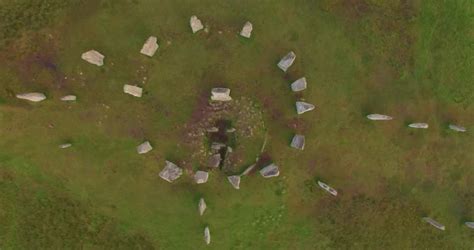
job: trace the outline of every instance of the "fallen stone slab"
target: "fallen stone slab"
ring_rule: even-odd
[[[140,53],[147,56],[152,57],[155,53],[159,47],[159,46],[157,42],[157,37],[153,36],[150,36],[146,41],[142,47]]]
[[[291,147],[296,148],[294,149],[304,150],[305,142],[305,136],[297,134],[293,137],[291,144]]]
[[[208,176],[209,176],[208,172],[202,171],[197,171],[194,176],[194,179],[197,184],[202,184],[207,182],[208,180]]]
[[[234,175],[232,176],[228,176],[227,178],[228,180],[235,189],[240,189],[240,179],[241,179],[239,175]]]
[[[407,125],[412,128],[422,129],[426,129],[430,126],[426,123],[414,123]]]
[[[246,38],[250,38],[251,37],[251,33],[253,29],[253,25],[248,20],[244,25],[240,33],[241,36]]]
[[[296,54],[292,51],[291,51],[281,59],[278,64],[278,67],[285,72],[289,69],[289,68],[294,62],[296,58]]]
[[[72,146],[72,144],[68,143],[64,144],[59,145],[59,148],[64,149],[68,148]]]
[[[125,94],[126,93],[136,97],[141,97],[143,92],[142,88],[135,86],[126,84],[123,86],[123,90]]]
[[[99,66],[103,66],[104,62],[103,63],[105,56],[95,50],[91,50],[82,54],[81,57],[84,60],[92,64]]]
[[[449,127],[452,130],[458,132],[466,132],[467,130],[466,128],[458,125],[450,124]]]
[[[59,99],[62,101],[76,101],[77,97],[74,95],[67,95],[62,97]]]
[[[227,146],[226,145],[222,143],[217,142],[213,142],[211,145],[211,151],[215,153],[216,153],[223,148]]]
[[[27,100],[33,102],[38,102],[42,101],[46,99],[46,97],[44,94],[36,92],[32,92],[30,93],[26,93],[18,94],[15,96],[19,99]]]
[[[219,132],[219,129],[216,127],[212,127],[206,130],[208,133],[214,133]]]
[[[367,117],[369,120],[380,121],[384,121],[391,120],[394,118],[392,117],[387,115],[379,114],[371,114],[367,115]]]
[[[212,168],[218,168],[221,162],[222,161],[221,156],[220,154],[215,154],[211,156],[210,155],[208,162],[208,166]]]
[[[318,185],[323,189],[330,193],[331,194],[335,196],[337,196],[338,192],[333,188],[326,184],[320,181],[318,181]]]
[[[465,222],[465,225],[470,228],[473,229],[474,229],[474,222]]]
[[[307,87],[307,81],[305,77],[303,77],[298,79],[291,84],[291,88],[293,92],[297,92],[305,90]]]
[[[141,144],[136,147],[138,154],[143,154],[147,153],[153,149],[149,141],[146,141]]]
[[[298,114],[302,114],[315,109],[315,106],[312,104],[305,102],[297,101],[296,104],[296,109]]]
[[[160,177],[165,180],[171,183],[177,179],[182,175],[183,171],[181,168],[180,168],[175,164],[169,161],[166,161],[166,164],[162,171],[159,174]]]
[[[280,173],[279,170],[278,166],[272,163],[272,164],[269,165],[260,170],[260,174],[265,178],[269,178],[279,176]]]
[[[245,169],[241,175],[242,176],[248,175],[256,166],[256,164],[253,164],[251,165]]]
[[[434,227],[440,230],[445,230],[445,226],[440,223],[429,217],[424,217],[423,220],[428,223],[432,225]]]
[[[206,226],[204,232],[204,240],[207,245],[209,245],[211,241],[211,237],[209,227]]]
[[[196,18],[198,17],[194,15],[190,17],[190,26],[192,30],[193,33],[195,33],[203,29],[204,27],[200,19]]]
[[[230,92],[231,90],[227,88],[213,88],[211,92],[211,100],[216,101],[231,101],[232,99],[230,96]]]
[[[205,198],[200,198],[198,205],[198,210],[201,217],[204,213],[207,207],[206,203],[204,199]]]

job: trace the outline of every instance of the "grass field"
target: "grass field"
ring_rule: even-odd
[[[474,119],[474,2],[467,0],[412,1],[402,0],[258,0],[227,1],[207,0],[67,0],[0,0],[0,248],[9,249],[474,249],[474,230],[464,226],[464,221],[474,221],[474,142],[472,134]],[[265,152],[281,169],[278,178],[264,179],[257,173],[243,177],[240,190],[233,189],[221,171],[211,171],[208,184],[193,184],[192,171],[201,167],[185,139],[212,87],[230,87],[234,99],[251,101],[255,110],[263,113],[264,125],[253,138],[238,141],[235,150],[243,163],[235,168],[242,170],[258,155],[264,134],[269,135]],[[187,170],[178,181],[170,185],[157,176],[167,159],[178,163]],[[80,54],[94,48],[106,56],[104,67],[97,67],[81,60]],[[138,53],[149,35],[157,35],[160,48],[152,59]],[[40,103],[31,103],[14,98],[16,93],[42,91],[49,98]],[[277,61],[292,49],[298,57],[288,72],[284,73],[276,67]],[[317,106],[316,110],[297,117],[293,102],[301,98]],[[306,136],[305,151],[294,150],[288,146],[295,131]],[[191,34],[189,17],[196,14],[210,31]],[[295,96],[288,84],[303,76],[308,79],[308,89]],[[136,98],[122,93],[123,83],[144,87],[144,97]],[[371,112],[393,115],[394,121],[373,123],[364,117]],[[237,34],[247,19],[253,23],[254,30],[249,40]],[[146,139],[155,147],[150,153],[139,156],[134,148]],[[446,231],[440,231],[423,222],[424,215],[431,217],[446,225]],[[338,190],[339,196],[333,197],[318,187],[317,180],[322,180]],[[196,208],[200,197],[206,198],[208,209],[201,218]],[[429,130],[416,130],[406,127],[410,122],[428,122]],[[212,242],[207,247],[202,237],[205,225],[211,228]],[[451,122],[468,128],[467,133],[456,133],[447,128]],[[77,103],[64,103],[58,99],[67,94],[78,95]],[[67,142],[74,144],[70,149],[59,149],[58,145]]]

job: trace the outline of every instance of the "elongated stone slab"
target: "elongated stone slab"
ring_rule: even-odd
[[[333,188],[326,184],[320,181],[318,181],[318,185],[323,189],[325,190],[334,196],[337,196],[338,192]]]
[[[207,205],[204,199],[205,198],[200,198],[198,205],[198,210],[201,217],[204,213],[207,207]]]
[[[46,96],[42,93],[34,92],[30,92],[32,93],[26,93],[18,94],[15,96],[19,99],[27,100],[33,102],[38,102],[42,101],[46,99]]]
[[[430,126],[426,123],[414,123],[407,125],[411,128],[424,129],[428,129],[429,127]]]
[[[379,121],[386,121],[391,120],[394,118],[392,117],[387,115],[379,114],[369,114],[368,116],[367,114],[367,118],[370,120]]]
[[[433,219],[429,217],[424,217],[423,220],[431,225],[436,228],[440,230],[445,230],[445,226]]]
[[[458,132],[466,132],[467,130],[466,128],[458,125],[450,124],[449,127],[452,130]]]
[[[142,95],[143,89],[139,87],[131,85],[126,84],[123,86],[123,90],[125,94],[126,93],[136,97],[141,97]]]

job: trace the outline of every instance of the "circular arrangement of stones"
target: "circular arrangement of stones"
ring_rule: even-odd
[[[258,112],[252,109],[247,110],[238,105],[237,101],[233,100],[230,94],[231,90],[227,88],[217,87],[212,89],[208,108],[214,111],[214,117],[199,125],[199,129],[187,134],[191,139],[213,134],[223,136],[234,133],[242,128],[227,127],[218,125],[219,121],[224,122],[227,114],[227,119],[232,119],[233,110],[240,110],[250,114],[255,113],[257,118],[253,117],[250,122],[257,125],[249,129],[249,126],[242,126],[249,130],[249,136],[253,136],[253,130],[264,130],[263,118],[258,116]],[[213,141],[210,146],[210,151],[201,150],[202,155],[196,155],[209,169],[220,168],[226,170],[227,155],[232,153],[233,148],[223,142]],[[166,160],[163,168],[158,175],[164,180],[171,183],[179,178],[183,173],[183,169],[173,162]],[[240,189],[241,177],[247,175],[256,168],[260,154],[258,154],[255,163],[246,168],[242,173],[227,176],[229,183],[236,189]],[[104,65],[105,56],[95,50],[89,50],[81,55],[82,59],[93,65],[100,66]],[[152,58],[159,47],[156,36],[150,36],[145,42],[139,53]],[[270,162],[259,170],[260,175],[265,178],[279,177],[280,171],[278,165]],[[277,67],[286,72],[292,65],[296,59],[296,54],[292,50],[278,61]],[[35,102],[41,102],[47,98],[43,93],[32,92],[16,94],[17,98]],[[299,100],[295,102],[296,113],[300,115],[315,109],[315,105]],[[304,150],[305,144],[305,135],[295,134],[289,146],[298,150]],[[307,87],[307,81],[305,77],[301,77],[290,84],[291,90],[295,92],[304,91]],[[123,92],[138,98],[142,96],[143,89],[137,86],[125,84],[123,88]],[[191,16],[190,25],[193,34],[203,30],[204,26],[198,16]],[[210,174],[206,171],[199,170],[194,173],[194,181],[199,185],[207,182]],[[390,121],[395,119],[388,115],[375,113],[367,115],[367,119],[374,121]],[[153,149],[150,141],[145,141],[136,147],[137,154],[146,154]],[[253,24],[247,21],[241,30],[240,35],[250,39],[253,28]],[[438,229],[445,230],[445,226],[433,219],[425,216],[422,220]],[[325,183],[318,181],[319,186],[333,196],[338,196],[338,191]],[[422,122],[408,124],[408,128],[421,129],[429,129],[429,124]],[[199,215],[203,215],[207,207],[205,200],[201,198],[198,204]],[[457,132],[467,132],[466,128],[455,124],[449,124],[448,128]],[[204,240],[206,244],[210,244],[211,240],[210,230],[207,225],[204,229]],[[67,95],[59,99],[66,102],[76,101],[77,97],[73,95]],[[71,143],[58,145],[60,149],[65,149],[71,147]],[[466,226],[474,229],[474,222],[465,222]],[[266,146],[266,136],[263,140],[261,154]],[[233,108],[229,103],[231,102],[237,103]],[[197,142],[203,142],[200,137]],[[214,122],[217,126],[210,126]],[[236,171],[230,168],[229,172]],[[207,128],[203,132],[203,126]]]

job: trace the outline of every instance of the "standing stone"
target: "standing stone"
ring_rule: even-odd
[[[293,92],[297,92],[305,90],[307,87],[307,82],[305,77],[303,77],[298,79],[291,84],[291,88]]]
[[[234,176],[227,176],[228,180],[235,189],[240,189],[240,176],[236,175],[232,175]]]
[[[105,57],[104,55],[95,50],[91,50],[82,54],[81,57],[84,60],[92,64],[99,66],[103,66],[104,62],[103,61]]]
[[[337,194],[338,194],[336,190],[328,185],[320,181],[318,181],[318,185],[325,190],[331,194],[335,196],[337,196]]]
[[[434,227],[440,230],[445,230],[445,226],[441,224],[433,219],[428,217],[424,217],[423,220],[428,223],[432,225]]]
[[[220,154],[215,154],[211,156],[210,155],[208,162],[208,166],[212,168],[218,168],[221,162],[222,161],[221,156]]]
[[[64,149],[68,148],[72,146],[72,144],[68,143],[64,144],[59,145],[59,148]]]
[[[209,245],[211,241],[211,237],[209,227],[206,226],[206,227],[204,231],[204,239],[207,245]]]
[[[304,113],[315,109],[315,106],[312,104],[304,102],[298,101],[296,103],[296,109],[298,114],[302,114]]]
[[[232,99],[230,96],[230,89],[226,88],[213,88],[211,92],[211,100],[216,101],[231,101]]]
[[[146,141],[144,142],[138,146],[137,146],[136,150],[137,149],[138,154],[143,154],[147,153],[152,150],[152,147],[150,143],[148,142],[150,141]]]
[[[253,29],[252,22],[251,24],[248,20],[243,27],[240,33],[240,35],[246,38],[250,38],[251,37],[251,33]]]
[[[203,29],[204,27],[201,21],[201,20],[198,19],[197,16],[193,15],[190,19],[190,25],[193,33],[195,33]]]
[[[412,128],[422,129],[426,129],[430,126],[426,123],[414,123],[407,125]]]
[[[296,134],[293,138],[291,143],[291,147],[295,148],[296,149],[303,150],[305,145],[305,136]]]
[[[123,90],[125,94],[126,93],[136,97],[141,97],[143,92],[142,88],[135,86],[126,84],[123,86]]]
[[[368,115],[367,116],[367,117],[369,120],[380,121],[392,120],[393,118],[391,116],[380,114],[370,114]]]
[[[74,95],[67,95],[62,97],[59,99],[62,101],[76,101],[77,97]]]
[[[46,99],[46,96],[44,94],[35,92],[31,92],[33,93],[26,93],[18,94],[15,96],[19,99],[27,100],[30,101],[34,102],[38,102],[42,101]]]
[[[452,124],[450,124],[449,127],[450,129],[455,131],[458,132],[465,132],[467,131],[465,127],[460,126]]]
[[[285,72],[288,70],[288,69],[293,63],[296,57],[296,54],[292,51],[291,51],[281,59],[278,64],[278,67]]]
[[[256,166],[256,164],[253,164],[251,165],[244,170],[244,172],[240,175],[243,176],[248,175]]]
[[[465,225],[470,228],[473,229],[474,229],[474,222],[465,222]]]
[[[198,210],[201,217],[205,211],[207,207],[207,206],[204,199],[202,198],[200,198],[198,206]]]
[[[269,178],[279,176],[279,170],[278,166],[273,163],[269,165],[260,170],[260,174],[265,178]]]
[[[153,56],[159,47],[158,43],[157,42],[157,37],[153,36],[150,36],[146,41],[143,46],[140,52],[142,54],[151,57]]]
[[[194,179],[197,184],[202,184],[207,182],[208,180],[208,176],[209,176],[208,172],[202,171],[197,171],[194,176]]]
[[[159,174],[160,177],[165,180],[171,183],[172,182],[179,178],[182,174],[183,172],[184,171],[175,164],[169,161],[166,161],[166,164],[164,168]]]

